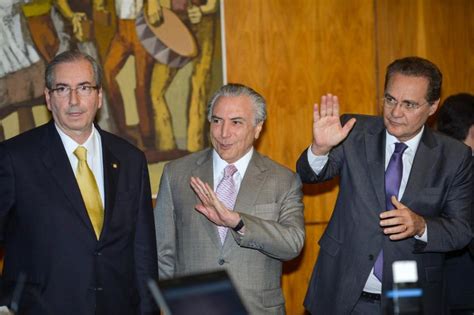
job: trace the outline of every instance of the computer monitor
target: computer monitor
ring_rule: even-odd
[[[248,313],[242,303],[240,297],[226,271],[225,270],[192,275],[166,280],[158,281],[150,280],[148,285],[154,298],[164,315],[186,315],[190,314],[221,315],[243,315]]]

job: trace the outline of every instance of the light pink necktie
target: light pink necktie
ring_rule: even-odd
[[[232,164],[230,164],[225,167],[224,172],[224,176],[218,185],[216,190],[216,194],[219,200],[224,204],[227,209],[233,210],[235,203],[237,195],[237,190],[235,182],[233,178],[234,173],[237,172],[237,168]],[[218,226],[218,231],[220,238],[222,244],[223,244],[227,233],[228,227]]]

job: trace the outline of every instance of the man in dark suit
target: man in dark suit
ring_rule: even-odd
[[[338,97],[329,94],[322,97],[320,111],[316,103],[314,109],[313,140],[309,149],[303,152],[297,163],[297,170],[305,183],[314,183],[340,176],[340,189],[335,208],[327,228],[319,242],[320,250],[305,301],[305,306],[312,314],[380,314],[387,310],[386,291],[391,290],[393,282],[392,263],[399,260],[415,260],[418,267],[418,281],[423,290],[423,310],[425,314],[443,314],[446,310],[443,279],[444,253],[464,247],[471,239],[470,219],[471,195],[471,152],[466,146],[453,139],[434,132],[424,125],[428,117],[434,114],[439,104],[442,76],[438,68],[428,60],[417,57],[409,57],[393,61],[387,68],[383,104],[383,117],[356,115],[343,116],[340,120]]]
[[[55,57],[46,68],[46,87],[44,92],[48,109],[52,112],[53,121],[4,142],[0,144],[0,233],[5,250],[3,280],[7,292],[17,286],[20,275],[27,276],[20,302],[20,314],[150,314],[155,309],[146,287],[147,278],[157,278],[157,262],[154,224],[147,166],[143,153],[125,141],[100,129],[93,121],[102,103],[102,78],[100,67],[92,57],[76,51],[68,51]]]
[[[447,255],[446,266],[447,295],[449,307],[453,314],[471,314],[474,309],[474,240],[471,240],[468,246],[461,250],[452,252]],[[473,153],[472,157],[473,161],[472,165],[474,174],[474,95],[465,93],[461,93],[447,97],[438,113],[437,122],[437,129],[445,134],[463,142],[470,147]],[[474,216],[471,211],[471,227],[474,231]],[[474,212],[474,199],[470,210]]]

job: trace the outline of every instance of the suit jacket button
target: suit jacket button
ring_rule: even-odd
[[[374,255],[370,254],[368,257],[371,262],[374,258]]]
[[[218,262],[219,265],[223,265],[225,262],[225,260],[223,259],[219,259]]]

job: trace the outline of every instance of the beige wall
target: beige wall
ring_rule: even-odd
[[[309,144],[311,139],[312,105],[324,93],[331,92],[340,96],[343,112],[374,114],[379,112],[377,101],[382,93],[384,72],[387,64],[395,58],[410,55],[418,55],[432,60],[440,66],[445,78],[443,93],[444,97],[452,93],[462,91],[474,92],[474,1],[467,0],[225,0],[228,81],[247,84],[263,94],[267,98],[269,116],[258,150],[294,170],[297,157]],[[286,263],[283,283],[287,304],[288,314],[303,314],[302,304],[306,289],[319,248],[317,243],[330,217],[337,193],[337,181],[322,185],[305,187],[306,245],[302,255],[296,260]]]

